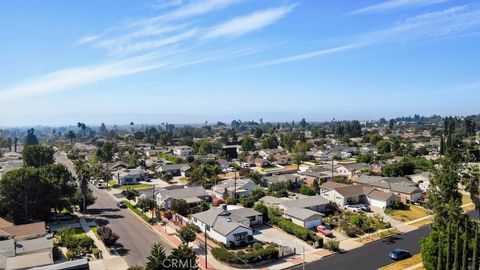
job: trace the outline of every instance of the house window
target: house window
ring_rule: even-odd
[[[239,235],[235,236],[235,241],[239,241],[246,240],[246,235]]]
[[[256,219],[256,217],[254,216],[250,216],[252,217],[248,217],[251,222],[255,221]]]

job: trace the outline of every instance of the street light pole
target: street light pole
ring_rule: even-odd
[[[205,227],[205,231],[204,236],[205,237],[204,241],[205,257],[205,269],[208,269],[207,256],[207,251],[208,247],[207,242],[207,232]]]

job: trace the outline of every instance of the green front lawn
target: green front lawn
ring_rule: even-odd
[[[140,184],[126,185],[120,186],[116,188],[122,190],[129,188],[133,189],[138,190],[152,189],[152,185],[151,184],[147,184],[141,183]]]
[[[405,210],[388,209],[384,212],[393,218],[397,220],[402,222],[406,222],[418,219],[427,216],[428,214],[426,210],[422,208],[412,205],[408,205],[409,208]]]
[[[139,209],[131,204],[128,200],[124,200],[125,205],[131,210],[145,221],[150,224],[154,224],[156,222],[153,220],[144,213]]]

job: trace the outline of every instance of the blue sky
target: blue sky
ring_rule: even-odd
[[[15,1],[0,1],[0,60],[0,125],[67,124],[82,121],[88,124],[109,123],[190,123],[238,118],[245,120],[288,121],[304,117],[312,121],[339,119],[373,119],[418,114],[462,115],[479,113],[477,104],[480,100],[480,3],[476,1],[426,0],[347,1],[289,0],[194,0],[135,1],[123,0],[83,1]]]

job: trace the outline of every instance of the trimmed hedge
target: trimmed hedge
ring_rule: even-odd
[[[125,205],[136,214],[142,218],[145,221],[150,224],[155,224],[155,221],[150,218],[144,213],[139,209],[131,204],[128,200],[124,200]]]
[[[242,265],[246,263],[255,263],[259,262],[278,258],[279,254],[279,250],[273,245],[270,245],[264,248],[262,247],[247,253],[240,251],[235,254],[223,247],[213,248],[211,252],[214,257],[218,260],[225,263]]]
[[[282,230],[299,238],[305,241],[310,242],[308,241],[314,242],[318,241],[320,247],[324,246],[323,245],[323,238],[322,238],[318,236],[313,232],[301,226],[296,224],[285,218],[279,217],[276,221],[276,225],[282,229]]]

